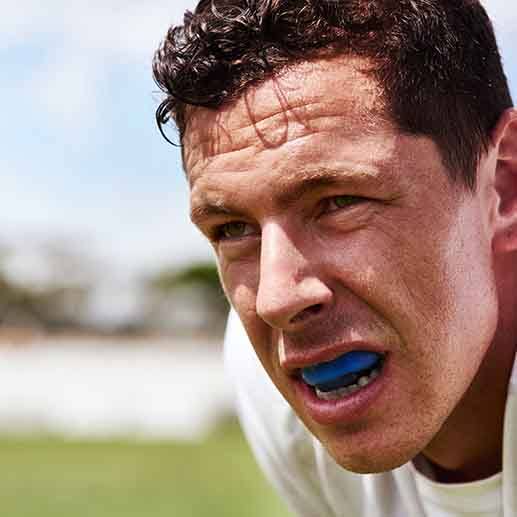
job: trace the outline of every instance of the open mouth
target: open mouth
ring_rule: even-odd
[[[385,355],[373,352],[359,351],[352,351],[329,362],[322,363],[301,369],[301,374],[303,381],[314,390],[318,398],[324,400],[337,400],[350,395],[364,388],[370,384],[380,375],[385,359]]]

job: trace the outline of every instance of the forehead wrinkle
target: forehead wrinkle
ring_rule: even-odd
[[[347,118],[346,104],[338,115],[327,110],[317,110],[317,106],[328,108],[328,103],[322,102],[302,103],[287,110],[282,110],[254,120],[248,112],[245,118],[250,122],[233,128],[229,125],[222,122],[223,113],[214,114],[210,117],[200,117],[197,121],[200,130],[196,131],[192,129],[187,133],[184,143],[186,163],[193,152],[205,159],[222,156],[248,149],[266,149],[277,148],[284,144],[306,136],[324,131],[338,131],[347,135],[352,138],[360,138],[354,131],[354,126],[358,123],[357,119],[351,120]],[[367,131],[372,131],[381,124],[389,127],[386,120],[378,116],[366,107],[361,113],[361,119]],[[341,123],[335,127],[327,129],[319,128],[317,122],[322,119],[327,121],[331,119],[341,119]],[[348,104],[354,109],[357,117],[357,107],[351,99]],[[265,138],[269,131],[273,135]],[[194,134],[201,137],[194,139]],[[276,123],[279,119],[280,124]]]
[[[238,148],[210,155],[203,153],[194,163],[190,164],[186,163],[185,167],[188,180],[192,188],[198,176],[202,174],[203,170],[209,166],[213,166],[213,162],[218,159],[227,158],[231,155],[248,150],[258,149],[261,151],[267,151],[267,149],[262,146],[260,141],[257,139],[252,142],[245,144]],[[332,129],[323,129],[311,128],[311,131],[306,131],[291,137],[286,143],[291,144],[295,142],[318,134],[327,133],[333,134],[334,130]],[[327,116],[317,117],[326,119],[337,118],[343,119],[342,115]],[[195,169],[198,167],[202,170],[196,174]],[[225,170],[219,171],[233,173],[233,171]],[[359,135],[353,135],[354,138],[359,138]],[[345,128],[344,123],[341,128]],[[198,164],[203,163],[202,167]]]
[[[393,152],[386,156],[373,158],[370,163],[364,164],[351,162],[347,163],[333,160],[319,165],[302,165],[293,170],[290,164],[280,167],[278,176],[274,181],[278,194],[279,204],[291,204],[305,194],[316,188],[341,184],[350,186],[359,185],[382,186],[391,176],[397,163],[397,153]],[[237,175],[246,174],[248,170],[230,170],[222,167],[215,175]],[[192,169],[189,175],[191,190],[199,178],[203,176],[203,170],[197,174]],[[302,135],[292,141],[309,137],[312,135]],[[221,207],[223,202],[219,201],[215,206]],[[394,137],[398,141],[400,137]]]
[[[371,127],[393,122],[385,105],[383,90],[376,80],[368,73],[373,63],[363,57],[339,56],[318,57],[300,62],[283,70],[277,75],[257,84],[250,86],[238,97],[218,108],[191,107],[187,109],[187,127],[183,140],[184,146],[190,149],[187,154],[198,153],[210,157],[225,151],[225,145],[230,150],[253,146],[253,142],[245,142],[253,138],[260,143],[260,132],[264,136],[267,130],[262,131],[263,125],[267,126],[276,117],[289,118],[298,124],[310,126],[311,119],[339,113],[345,121],[350,113],[366,122]],[[244,142],[235,142],[240,131],[248,132],[250,127],[260,129],[258,136],[255,130],[254,137],[243,138]],[[321,81],[328,83],[332,93],[330,96],[321,90]],[[253,115],[250,119],[246,104],[253,105]],[[275,127],[275,131],[280,134],[282,127]]]
[[[300,102],[287,108],[282,106],[278,111],[257,117],[250,109],[249,101],[246,101],[245,110],[248,123],[232,126],[232,120],[233,110],[239,110],[241,102],[237,101],[218,112],[204,108],[197,107],[192,114],[196,114],[197,124],[202,131],[196,131],[191,128],[186,133],[183,144],[187,147],[202,147],[207,151],[206,156],[212,156],[218,154],[217,143],[226,136],[226,142],[230,146],[232,151],[237,151],[249,146],[249,142],[234,143],[235,137],[242,132],[247,132],[251,129],[263,131],[262,127],[278,119],[288,122],[295,121],[305,127],[310,127],[309,120],[323,118],[329,116],[324,112],[309,108],[319,106],[328,107],[328,103],[322,102]],[[302,118],[295,112],[304,111],[308,116],[302,124]],[[206,130],[210,126],[214,127],[212,131]],[[201,138],[194,138],[194,135],[202,135]]]

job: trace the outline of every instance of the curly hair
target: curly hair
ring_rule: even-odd
[[[236,100],[249,86],[259,84],[297,62],[343,54],[368,58],[374,64],[369,72],[382,88],[389,115],[402,133],[428,136],[436,142],[453,181],[460,177],[469,188],[475,189],[477,165],[482,154],[487,151],[491,132],[502,112],[513,105],[491,22],[478,0],[200,0],[194,12],[186,12],[183,25],[171,27],[154,56],[153,73],[155,81],[166,96],[156,111],[157,126],[165,137],[164,126],[171,120],[177,125],[181,142],[188,127],[186,111],[190,105],[215,109]]]

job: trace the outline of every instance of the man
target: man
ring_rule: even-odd
[[[261,466],[298,516],[399,516],[517,515],[517,406],[511,379],[517,334],[517,121],[490,21],[476,0],[201,0],[194,14],[186,14],[185,26],[172,28],[154,58],[154,77],[167,96],[156,113],[161,127],[172,118],[179,128],[185,168],[191,189],[191,218],[213,244],[224,289],[252,344],[257,360],[234,318],[227,337],[227,363],[237,389],[242,424]]]

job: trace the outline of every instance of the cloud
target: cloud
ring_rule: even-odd
[[[173,263],[179,264],[198,259],[206,259],[212,257],[211,250],[205,240],[189,221],[187,186],[174,190],[168,186],[157,184],[155,190],[148,192],[125,190],[116,195],[107,191],[94,197],[85,197],[81,190],[65,191],[58,184],[58,179],[51,181],[41,181],[4,160],[0,162],[2,174],[2,205],[0,211],[2,222],[0,230],[0,247],[5,244],[15,247],[28,257],[33,255],[32,250],[54,240],[63,241],[76,251],[84,248],[95,258],[107,266],[107,275],[114,269],[123,274],[142,274]],[[20,266],[24,271],[33,266],[35,276],[40,274],[34,262],[28,261]]]
[[[37,0],[21,0],[2,7],[2,15],[0,19],[0,46],[5,48],[40,40],[44,37],[51,37],[57,40],[61,39],[65,46],[89,50],[131,59],[146,59],[151,51],[155,48],[170,24],[181,22],[184,11],[195,6],[194,0],[158,0],[142,2],[135,0],[91,0],[87,2],[70,2],[66,0],[48,0],[44,2]]]
[[[2,178],[0,243],[4,238],[18,246],[60,237],[70,242],[86,242],[92,253],[113,267],[130,271],[148,270],[172,262],[184,262],[190,258],[210,256],[207,245],[188,221],[187,192],[173,192],[177,150],[155,145],[164,158],[144,158],[151,151],[150,138],[160,139],[153,135],[153,108],[149,99],[154,88],[150,78],[151,56],[170,24],[180,22],[186,8],[193,8],[193,2],[174,0],[146,1],[91,0],[86,2],[20,0],[3,5],[0,20],[0,50],[7,49],[6,56],[16,56],[15,73],[6,73],[3,79],[11,94],[0,99],[0,108],[5,115],[0,127],[10,143],[4,147],[0,163]],[[135,163],[127,163],[125,146],[143,156]],[[119,106],[122,97],[128,105],[139,103],[138,107],[127,113]],[[158,167],[170,167],[171,175],[157,174]],[[31,117],[17,116],[20,109]],[[133,167],[124,174],[118,170]]]
[[[96,119],[99,103],[98,95],[102,69],[88,54],[78,52],[73,55],[67,52],[54,54],[49,61],[34,69],[33,73],[23,86],[26,98],[33,94],[34,100],[42,111],[47,114],[49,125],[67,128],[74,126],[80,119],[82,127],[87,126]]]
[[[193,0],[157,0],[145,3],[137,0],[91,0],[87,2],[70,2],[66,0],[49,0],[43,3],[37,0],[21,0],[2,7],[2,15],[0,19],[0,49],[9,50],[17,49],[26,55],[23,59],[29,61],[36,56],[41,56],[36,65],[32,65],[31,72],[24,82],[16,86],[24,90],[28,99],[31,92],[37,92],[36,98],[37,108],[49,117],[51,124],[68,132],[71,126],[81,127],[96,117],[100,106],[98,100],[99,91],[103,89],[113,65],[120,63],[146,67],[142,73],[150,74],[150,66],[152,55],[172,23],[180,23],[185,9],[193,7]],[[14,77],[7,79],[8,84],[17,81]]]
[[[517,4],[510,2],[507,0],[483,0],[482,3],[495,24],[496,29],[505,33],[510,33],[514,32],[515,23],[517,20]]]

